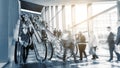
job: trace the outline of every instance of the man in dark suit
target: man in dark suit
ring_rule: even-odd
[[[118,28],[116,40],[116,44],[117,46],[120,42],[120,25]]]
[[[118,58],[119,57],[117,52],[115,50],[115,45],[114,36],[115,36],[111,30],[111,27],[107,27],[107,28],[109,32],[109,34],[107,40],[109,48],[110,55],[110,59],[108,61],[114,60],[113,59],[113,53],[114,51],[117,57]],[[118,59],[117,59],[117,60],[118,60]]]
[[[116,46],[118,46],[120,42],[120,25],[118,28],[116,40],[115,42]],[[118,56],[117,59],[117,61],[120,61],[120,54],[116,52]]]

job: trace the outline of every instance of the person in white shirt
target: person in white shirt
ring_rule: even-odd
[[[90,46],[89,44],[90,48],[90,49],[89,53],[92,54],[92,58],[93,60],[98,58],[98,55],[96,53],[96,49],[98,45],[97,39],[94,33],[92,34],[91,34],[89,42]]]

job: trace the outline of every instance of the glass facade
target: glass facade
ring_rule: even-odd
[[[75,10],[73,14],[72,11],[72,5],[66,5],[65,4],[63,9],[62,7],[63,5],[58,5],[58,11],[55,11],[54,7],[56,6],[56,5],[52,7],[50,5],[49,8],[54,8],[49,10],[51,12],[49,13],[51,14],[47,15],[51,17],[49,18],[51,22],[50,21],[51,25],[50,24],[51,28],[61,29],[63,32],[63,28],[66,28],[66,30],[72,30],[75,32],[71,32],[75,34],[81,31],[81,32],[85,33],[88,38],[88,36],[90,31],[89,30],[93,31],[98,37],[99,39],[103,39],[103,38],[107,37],[105,32],[107,32],[106,27],[110,26],[110,28],[111,26],[113,31],[116,35],[116,31],[117,27],[116,28],[118,18],[117,13],[117,7],[115,7],[114,6],[118,5],[117,4],[117,2],[116,1],[112,1],[108,2],[97,2],[91,3],[90,8],[91,8],[89,12],[88,11],[88,6],[89,8],[88,4],[74,4],[74,10]],[[71,16],[76,16],[74,17],[75,19],[74,24],[73,24],[72,20],[73,22],[72,18],[74,18]],[[60,22],[56,22],[56,21],[55,17],[58,16],[58,21]],[[65,26],[64,24],[63,22],[62,24],[63,20],[65,21]],[[59,25],[56,25],[56,23],[59,23]],[[90,15],[90,18],[87,16]],[[64,13],[62,13],[63,11],[64,9]],[[74,14],[76,15],[71,15]],[[87,23],[89,22],[90,24]],[[112,8],[113,6],[114,8]],[[63,18],[64,16],[64,19]],[[58,26],[60,27],[57,27]]]

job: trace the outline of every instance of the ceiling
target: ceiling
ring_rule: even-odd
[[[43,5],[40,5],[29,2],[23,1],[21,1],[21,8],[24,9],[33,11],[40,12],[42,11]]]
[[[52,5],[60,5],[63,4],[61,5],[68,4],[72,4],[85,3],[97,2],[110,1],[118,1],[116,0],[21,0],[23,1],[30,2],[35,4],[47,6]]]

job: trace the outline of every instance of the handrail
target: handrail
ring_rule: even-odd
[[[45,28],[43,29],[45,29],[48,34],[49,32],[49,35],[53,38],[58,40],[58,38],[54,36],[52,32],[48,30],[45,26],[41,25],[38,26]]]
[[[56,41],[60,42],[60,40],[56,37],[53,35],[54,34],[50,32],[45,26],[41,25],[38,26],[41,27],[45,29],[48,34],[46,34],[50,36],[48,37],[52,37],[51,38],[54,43]],[[34,50],[36,58],[38,61],[42,62],[42,60],[38,58],[41,56],[39,55],[38,50],[35,44],[35,49]],[[35,36],[37,38],[36,33]],[[33,27],[35,30],[34,26]],[[36,29],[35,31],[37,32]],[[51,41],[51,40],[47,40],[50,41]],[[37,34],[39,34],[38,32]],[[59,44],[58,42],[57,44]],[[33,25],[33,24],[32,23],[32,25]],[[39,39],[37,39],[37,40],[38,40]]]
[[[34,26],[30,20],[29,24],[30,23],[34,31],[34,33],[38,42],[40,43],[40,39],[41,40]]]
[[[95,15],[90,17],[83,21],[79,23],[72,26],[71,28],[74,28],[79,25],[92,19],[106,12],[115,8],[116,7],[118,6],[116,5],[115,5],[111,7]]]
[[[38,57],[40,57],[39,53],[38,53],[38,49],[37,49],[36,45],[34,47],[35,56],[38,61],[43,61],[40,59]],[[39,56],[37,57],[37,56]]]
[[[37,32],[32,22],[29,20],[30,21],[29,24],[31,24],[32,28],[33,28],[35,37],[38,43],[40,43],[40,39],[41,41],[40,37]],[[37,57],[40,57],[39,52],[38,54],[38,50],[36,46],[36,44],[34,50],[36,58],[39,62],[40,61],[42,60]]]

